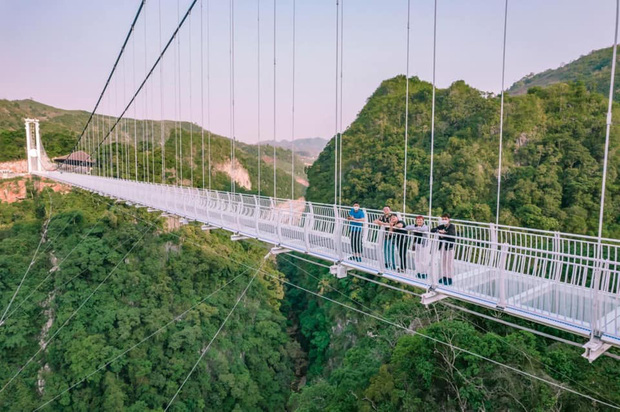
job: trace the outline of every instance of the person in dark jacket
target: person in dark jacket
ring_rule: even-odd
[[[450,221],[450,215],[446,213],[442,215],[441,224],[430,231],[433,233],[439,233],[439,234],[440,268],[442,277],[439,279],[439,283],[449,286],[453,284],[453,273],[454,251],[456,236],[456,228]]]
[[[396,269],[396,266],[394,256],[394,249],[397,249],[400,263],[398,270],[398,272],[403,273],[407,270],[407,254],[409,247],[409,239],[408,232],[405,228],[405,223],[399,219],[397,215],[392,215],[390,221],[389,234],[390,238],[393,243],[391,260],[392,262],[392,269]]]

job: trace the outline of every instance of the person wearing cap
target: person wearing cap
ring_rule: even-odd
[[[360,207],[359,203],[355,202],[352,207],[347,216],[347,220],[349,220],[350,233],[350,237],[352,252],[351,260],[361,262],[362,258],[363,245],[362,244],[363,223],[365,220],[365,213]]]
[[[428,226],[425,224],[423,216],[420,215],[415,218],[415,223],[411,225],[408,225],[404,228],[409,232],[413,232],[413,241],[412,241],[414,253],[414,266],[416,273],[416,277],[422,279],[426,279],[428,274],[428,263],[430,255],[427,238],[429,230]]]
[[[442,277],[439,279],[439,283],[449,286],[453,284],[453,273],[454,249],[456,238],[456,228],[450,221],[450,215],[446,213],[442,215],[441,224],[430,231],[433,233],[439,233],[440,268]]]

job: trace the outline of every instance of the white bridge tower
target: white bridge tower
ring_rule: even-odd
[[[25,124],[27,148],[27,157],[28,173],[38,172],[42,171],[41,152],[41,146],[39,124],[38,119],[29,119],[25,119]]]

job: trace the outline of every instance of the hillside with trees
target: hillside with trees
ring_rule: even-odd
[[[460,311],[448,303],[437,303],[426,310],[415,296],[419,289],[392,290],[386,287],[350,276],[338,281],[325,268],[283,256],[279,266],[291,282],[316,292],[330,301],[287,286],[286,301],[289,320],[308,359],[307,385],[290,397],[289,409],[300,411],[399,411],[474,410],[571,411],[612,410],[532,378],[527,378],[449,346],[453,344],[553,383],[561,382],[583,393],[617,404],[620,400],[620,368],[616,360],[602,358],[589,365],[579,349],[495,322],[496,317],[572,340],[576,337],[491,311],[481,310],[487,319]],[[589,89],[582,81],[530,88],[524,95],[506,97],[501,223],[589,234],[596,233],[601,180],[607,97]],[[433,214],[449,212],[456,218],[494,221],[499,125],[499,98],[479,91],[460,81],[437,91]],[[364,207],[378,208],[386,204],[401,211],[404,161],[405,76],[383,81],[343,136],[343,204],[359,201]],[[407,211],[426,213],[428,206],[432,85],[413,77],[409,81],[410,95]],[[612,129],[604,235],[620,237],[620,205],[618,179],[620,138],[617,126]],[[309,200],[333,202],[334,146],[333,138],[309,171]],[[614,118],[619,119],[620,111],[614,106]]]
[[[182,179],[188,185],[193,171],[195,186],[202,187],[202,133],[205,137],[205,151],[207,151],[209,136],[211,141],[213,188],[223,190],[230,188],[230,176],[222,170],[230,158],[230,139],[201,129],[198,125],[187,122],[140,120],[125,118],[116,128],[113,136],[102,145],[101,151],[116,151],[117,138],[120,155],[134,158],[137,149],[138,167],[141,178],[146,171],[146,153],[152,161],[154,155],[157,164],[161,166],[161,137],[163,131],[168,182],[172,183]],[[38,118],[40,123],[42,145],[50,158],[70,154],[90,115],[87,111],[67,111],[30,100],[0,100],[0,162],[24,159],[26,143],[23,118]],[[258,146],[237,141],[235,153],[237,159],[249,175],[251,187],[247,192],[256,193],[258,186]],[[278,196],[288,199],[291,195],[292,152],[288,148],[276,147]],[[263,171],[260,190],[271,195],[273,191],[273,147],[266,142],[261,145],[261,167]],[[306,173],[304,160],[296,155],[294,175],[298,181],[295,185],[295,197],[304,196],[305,188]],[[93,121],[93,132],[103,137],[117,118],[97,115]],[[181,177],[179,168],[175,169],[175,148],[190,154],[190,141],[193,141],[193,168],[189,167],[190,157],[185,155],[186,166]],[[161,168],[157,167],[155,176],[161,182]]]
[[[521,95],[526,93],[529,88],[538,86],[543,87],[558,83],[580,82],[590,91],[596,92],[607,95],[609,91],[609,85],[611,74],[612,47],[602,49],[595,50],[575,60],[554,69],[549,69],[537,74],[532,73],[524,77],[516,82],[508,89],[508,93],[515,95]],[[620,90],[620,79],[616,76],[614,84],[614,91]],[[614,99],[617,101],[620,97],[616,92]]]
[[[522,96],[506,96],[505,111],[500,223],[512,225],[587,234],[596,234],[601,185],[607,99],[604,95],[589,91],[583,83],[560,83],[543,88],[533,86]],[[494,221],[496,196],[499,143],[499,98],[487,95],[459,80],[447,88],[437,90],[435,144],[433,214],[449,212],[453,217],[487,222]],[[382,207],[385,203],[401,211],[404,167],[405,77],[399,76],[382,82],[343,136],[343,203],[348,204],[358,199],[364,207]],[[430,164],[431,84],[412,77],[410,83],[407,211],[426,214],[428,210]],[[620,165],[620,130],[612,126],[609,163],[604,236],[620,237],[620,189],[617,178]],[[307,196],[311,201],[333,202],[334,144],[333,138],[308,172],[310,184]],[[614,106],[614,119],[620,118],[618,107]]]
[[[41,349],[20,375],[0,393],[0,410],[23,411],[34,409],[83,379],[87,379],[52,403],[48,410],[73,410],[132,411],[163,410],[252,277],[267,251],[265,246],[252,242],[232,242],[225,232],[203,233],[197,225],[169,231],[163,220],[138,210],[77,190],[65,195],[49,191],[37,192],[31,184],[28,200],[15,204],[0,203],[0,307],[4,310],[31,261],[42,235],[44,242],[0,332],[0,388]],[[280,311],[283,289],[280,282],[259,273],[234,313],[175,402],[172,410],[250,411],[283,410],[289,397],[300,352],[298,345],[289,339],[285,318]],[[262,270],[280,277],[272,262],[267,262]],[[139,343],[165,326],[155,336]]]

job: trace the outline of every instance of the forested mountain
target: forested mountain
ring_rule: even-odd
[[[44,241],[4,325],[0,326],[0,389],[0,411],[31,411],[86,377],[85,381],[53,402],[46,410],[67,410],[130,411],[163,410],[254,274],[268,248],[253,242],[233,243],[225,232],[203,233],[196,225],[168,232],[161,220],[141,211],[80,191],[63,195],[49,191],[37,192],[31,185],[28,199],[20,203],[0,203],[0,307],[4,310],[30,263],[43,232]],[[249,411],[284,410],[300,354],[298,345],[288,337],[285,318],[279,310],[283,292],[281,283],[259,273],[223,330],[183,389],[171,410]],[[5,390],[5,383],[48,341],[47,345]],[[105,367],[106,363],[172,321],[169,326]],[[272,262],[267,262],[263,269],[279,277]]]
[[[292,282],[320,294],[331,302],[287,286],[285,308],[308,360],[307,384],[291,396],[289,409],[306,412],[333,411],[547,411],[586,411],[611,409],[580,397],[451,348],[453,344],[551,382],[561,382],[616,405],[620,400],[620,368],[617,360],[601,359],[590,365],[580,356],[582,350],[493,322],[495,316],[518,323],[527,324],[490,310],[487,319],[461,312],[439,302],[426,310],[415,296],[351,277],[336,281],[324,268],[282,256],[279,267]],[[607,98],[589,90],[582,82],[530,88],[524,96],[507,96],[504,130],[504,156],[500,222],[554,230],[595,234],[600,192]],[[433,214],[449,211],[456,218],[494,221],[499,122],[499,98],[481,92],[460,81],[437,91]],[[405,76],[399,76],[382,82],[343,137],[343,204],[358,200],[365,207],[380,207],[386,204],[401,210],[404,160]],[[428,206],[432,86],[414,77],[409,80],[410,98],[407,211],[426,213]],[[620,237],[620,203],[618,181],[620,131],[614,126],[611,137],[605,235]],[[307,195],[310,200],[333,202],[334,142],[333,138],[308,172],[310,185]],[[383,318],[402,329],[341,306],[337,302]],[[528,326],[571,339],[575,338],[534,324]],[[417,336],[404,331],[405,327],[417,331]],[[620,111],[614,106],[614,118],[619,119]]]
[[[189,185],[192,173],[189,167],[190,140],[193,142],[193,165],[194,185],[202,187],[202,131],[200,127],[186,122],[164,121],[164,122],[126,119],[117,126],[118,136],[114,135],[102,148],[115,151],[116,138],[120,143],[127,142],[127,146],[119,144],[120,153],[128,147],[130,158],[134,159],[134,147],[137,142],[139,174],[146,173],[144,153],[148,152],[149,156],[155,156],[157,165],[161,165],[161,145],[162,125],[164,140],[168,182],[176,182],[177,177]],[[30,100],[0,100],[0,162],[25,158],[26,141],[23,118],[39,118],[42,144],[50,158],[70,153],[90,114],[84,111],[67,111]],[[224,190],[230,187],[230,176],[225,172],[230,169],[230,139],[216,134],[210,134],[213,181],[213,188]],[[256,192],[258,188],[258,146],[237,142],[235,152],[237,160],[247,172],[251,188],[238,187],[241,190]],[[278,146],[276,154],[278,197],[290,198],[292,151]],[[261,181],[261,190],[271,195],[273,191],[273,146],[263,143],[261,150],[261,167],[264,172]],[[295,178],[299,181],[295,185],[295,197],[303,196],[305,190],[304,184],[306,177],[304,161],[298,155],[295,164]],[[117,118],[102,116],[96,116],[92,123],[94,133],[104,136]],[[185,155],[183,176],[180,176],[180,168],[175,168],[175,144],[178,151],[182,146]],[[205,153],[208,149],[209,133],[205,130]],[[161,181],[161,168],[157,166],[155,176]],[[207,168],[205,175],[209,174]]]
[[[601,184],[607,100],[604,95],[590,91],[581,83],[560,83],[545,88],[533,87],[523,96],[506,96],[500,223],[545,229],[591,234],[596,233]],[[459,81],[447,88],[437,90],[435,144],[433,214],[448,212],[454,217],[488,222],[494,220],[496,195],[499,142],[499,98],[489,96]],[[405,77],[399,76],[385,81],[379,86],[343,136],[343,203],[349,204],[356,199],[365,207],[380,207],[387,204],[401,210],[404,166]],[[428,208],[430,162],[431,84],[412,77],[410,83],[407,211],[426,213]],[[620,130],[612,126],[605,217],[604,236],[620,237],[620,195],[617,177],[620,164]],[[308,173],[310,184],[307,195],[310,200],[329,202],[333,200],[333,138]],[[620,111],[614,106],[614,119],[620,119]]]
[[[580,82],[590,91],[594,91],[607,95],[609,92],[609,85],[611,73],[612,47],[595,50],[590,53],[560,67],[554,69],[550,69],[536,74],[532,73],[515,82],[508,90],[509,94],[518,95],[525,94],[529,88],[537,86],[544,87],[555,83]],[[617,75],[614,84],[614,91],[620,90],[620,79]],[[617,101],[620,97],[616,92],[614,99]]]

